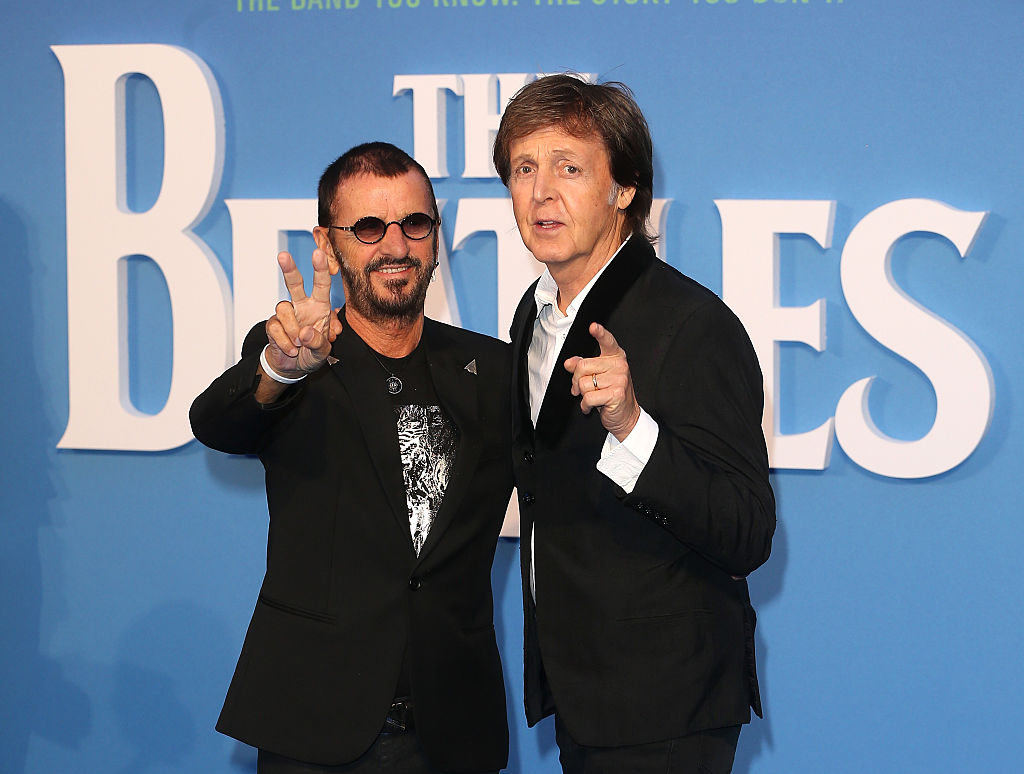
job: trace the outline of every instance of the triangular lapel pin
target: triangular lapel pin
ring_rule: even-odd
[[[472,359],[463,369],[474,375],[478,374],[477,373],[477,368],[475,359]]]
[[[339,359],[329,354],[326,359],[329,366],[332,366],[340,362]]]

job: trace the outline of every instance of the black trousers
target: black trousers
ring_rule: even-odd
[[[350,763],[336,766],[326,766],[301,762],[263,750],[258,752],[257,774],[443,774],[439,770],[431,767],[424,756],[414,732],[397,734],[380,734],[366,753]]]
[[[556,713],[555,723],[556,739],[560,753],[559,758],[564,774],[729,774],[732,769],[741,727],[735,726],[705,731],[678,738],[647,744],[619,747],[592,747],[580,745],[573,740]]]

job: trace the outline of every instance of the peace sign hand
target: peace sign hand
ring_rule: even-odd
[[[331,275],[326,254],[317,247],[311,256],[314,272],[311,296],[306,297],[303,278],[289,252],[278,253],[278,260],[291,300],[278,302],[274,315],[265,323],[268,341],[266,359],[271,368],[281,376],[296,378],[312,372],[321,367],[329,355],[332,343],[341,330],[342,326],[330,304]]]

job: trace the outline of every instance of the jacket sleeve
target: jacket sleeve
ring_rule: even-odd
[[[623,494],[623,503],[663,526],[678,539],[734,577],[747,575],[767,560],[776,523],[774,496],[768,479],[769,468],[761,421],[763,402],[762,377],[753,348],[738,318],[716,298],[697,307],[681,324],[667,347],[654,383],[638,399],[659,425],[659,436],[651,456],[631,494]]]
[[[193,433],[200,442],[209,447],[224,452],[236,454],[257,454],[264,448],[278,422],[289,413],[289,408],[301,394],[303,387],[301,382],[291,387],[273,404],[259,404],[255,398],[255,391],[259,383],[258,367],[260,354],[267,343],[264,322],[251,328],[243,343],[241,360],[212,382],[210,386],[194,400],[189,413],[189,417]]]

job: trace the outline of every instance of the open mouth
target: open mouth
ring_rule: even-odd
[[[420,266],[419,262],[409,257],[397,260],[384,258],[371,263],[368,268],[368,272],[378,273],[387,277],[391,277],[403,274]]]

